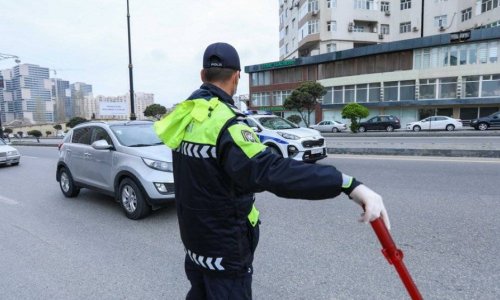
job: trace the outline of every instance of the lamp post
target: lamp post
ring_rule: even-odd
[[[133,69],[131,51],[131,45],[130,24],[129,2],[129,1],[127,0],[127,16],[128,38],[128,45],[129,65],[128,64],[129,71],[130,93],[131,112],[130,116],[130,120],[136,120],[135,110],[134,103],[134,99],[133,78]]]
[[[15,55],[5,54],[0,53],[0,60],[9,59],[9,58],[13,58],[18,65],[21,62],[18,56]],[[1,110],[0,112],[0,139],[3,139],[4,134],[3,132],[3,128],[1,114]]]

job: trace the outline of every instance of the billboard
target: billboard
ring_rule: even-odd
[[[101,101],[103,102],[99,102],[99,114],[100,116],[121,115],[128,115],[128,107],[127,102],[111,102]]]

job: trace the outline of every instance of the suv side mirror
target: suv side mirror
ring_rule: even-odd
[[[109,150],[113,148],[113,146],[108,144],[109,143],[105,140],[98,140],[94,142],[90,145],[95,149],[98,150]]]
[[[260,132],[260,129],[257,127],[251,127],[254,132]]]

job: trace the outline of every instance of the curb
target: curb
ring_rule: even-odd
[[[327,154],[341,154],[364,155],[382,155],[405,156],[425,156],[458,157],[470,157],[493,158],[500,158],[500,150],[470,150],[448,149],[412,149],[390,148],[327,148]],[[12,143],[13,146],[34,146],[55,147],[59,144],[38,143]]]
[[[387,148],[327,148],[327,154],[344,154],[367,155],[388,155],[411,156],[432,156],[455,157],[471,157],[494,158],[500,158],[500,150],[470,150],[448,149],[409,149]]]

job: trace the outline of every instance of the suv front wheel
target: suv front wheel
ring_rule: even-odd
[[[145,199],[141,190],[138,186],[131,178],[126,178],[121,181],[119,188],[119,200],[122,207],[127,217],[131,219],[136,220],[144,217],[148,215],[151,211],[151,207],[146,203]]]

